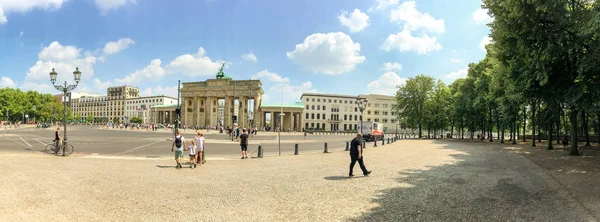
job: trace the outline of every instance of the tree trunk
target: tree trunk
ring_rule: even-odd
[[[535,135],[536,133],[536,125],[535,121],[536,107],[535,101],[534,99],[532,106],[532,113],[531,111],[532,117],[532,147],[536,147]]]
[[[523,140],[521,141],[526,142],[526,116],[527,112],[526,105],[524,105],[523,116]]]
[[[520,126],[518,122],[519,121],[515,121],[516,129],[516,133],[515,135],[516,139],[520,139],[518,138],[519,136],[520,134],[521,136],[520,131]]]
[[[553,126],[552,126],[553,124],[551,119],[548,124],[548,126],[551,126],[546,128],[548,128],[547,132],[548,134],[548,144],[547,149],[549,150],[553,150],[552,142],[553,140],[552,141]]]
[[[502,126],[502,132],[501,130],[502,135],[500,137],[500,132],[499,130],[498,135],[500,138],[498,139],[500,139],[500,143],[503,144],[504,142],[504,134],[505,130],[504,127],[504,123]],[[498,128],[500,128],[499,126]]]
[[[538,137],[538,142],[542,143],[541,142],[541,126],[540,128],[541,123],[540,116],[541,106],[541,102],[536,105],[538,105],[537,110],[538,114],[538,118],[536,119],[537,123]]]
[[[452,125],[451,130],[451,136],[450,134],[451,137],[449,138],[454,138],[454,125]]]
[[[583,126],[582,126],[586,141],[586,144],[583,146],[591,146],[590,144],[590,140],[588,127],[588,116],[586,110],[582,110],[582,120]]]
[[[560,130],[560,112],[559,112],[557,117],[559,117],[556,120],[556,128],[557,126],[556,131],[557,129],[556,136],[556,140],[557,144],[560,144],[560,133],[561,135]]]
[[[512,143],[513,145],[517,144],[517,139],[518,131],[518,127],[516,117],[512,124],[513,132],[513,138]]]
[[[422,124],[421,121],[418,125],[419,130],[418,135],[419,139],[422,138]]]
[[[578,110],[572,107],[571,110],[570,116],[571,128],[571,144],[570,155],[579,155],[578,151],[578,147],[577,128],[577,118]]]
[[[489,133],[489,142],[493,142],[493,138],[492,134],[493,130],[493,121],[492,110],[490,107],[489,115],[489,119],[488,124],[489,130],[488,135]]]

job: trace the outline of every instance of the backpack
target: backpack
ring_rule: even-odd
[[[181,137],[177,137],[176,135],[175,140],[175,144],[177,148],[180,148],[182,146],[182,142]]]

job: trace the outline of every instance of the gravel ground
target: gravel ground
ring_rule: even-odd
[[[597,221],[581,205],[542,169],[523,156],[500,150],[489,145],[426,140],[407,140],[375,148],[370,147],[365,150],[366,167],[374,173],[364,178],[356,165],[354,178],[347,178],[349,158],[345,151],[337,151],[330,154],[316,153],[303,153],[297,156],[268,157],[261,159],[210,161],[207,165],[193,169],[174,169],[174,161],[159,159],[113,159],[73,157],[62,158],[36,153],[0,153],[0,221],[180,221],[184,220],[203,221]]]

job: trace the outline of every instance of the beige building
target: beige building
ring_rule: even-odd
[[[127,99],[139,97],[139,88],[128,86],[120,86],[116,87],[111,87],[107,89],[107,94],[102,96],[98,95],[83,95],[78,98],[73,98],[73,93],[71,107],[75,116],[81,116],[82,118],[86,118],[90,115],[94,117],[94,121],[107,122],[115,121],[123,122],[125,115],[125,103]]]
[[[138,98],[140,95],[140,91],[138,88],[130,86],[119,86],[115,87],[109,87],[107,90],[107,95],[108,99],[107,106],[108,104],[108,109],[107,113],[108,121],[114,121],[116,120],[120,122],[124,122],[126,120],[125,116],[126,104],[127,99],[134,98]]]
[[[305,107],[303,115],[305,117],[303,123],[305,129],[323,129],[327,131],[342,131],[357,130],[358,124],[361,114],[357,104],[357,98],[367,99],[368,103],[364,111],[364,121],[371,121],[383,124],[384,128],[395,129],[396,118],[392,110],[392,106],[395,102],[395,97],[391,96],[372,94],[355,96],[351,95],[325,94],[319,93],[304,93],[302,96],[302,102]]]
[[[368,102],[366,108],[364,112],[365,117],[364,120],[376,122],[381,123],[385,126],[389,128],[395,128],[393,127],[396,122],[396,116],[392,109],[392,105],[395,104],[395,97],[393,96],[382,95],[372,94],[367,95],[359,95],[360,98],[366,98]]]
[[[304,108],[303,104],[299,102],[292,105],[285,105],[281,104],[277,105],[260,105],[259,111],[260,115],[260,122],[255,122],[255,126],[262,127],[270,126],[272,131],[273,131],[277,128],[281,127],[283,131],[287,132],[292,131],[300,131],[303,125],[303,117],[302,115]],[[267,119],[269,119],[268,124],[267,123]]]
[[[360,112],[357,106],[357,96],[332,94],[312,93],[304,93],[301,98],[301,100],[304,106],[304,111],[303,115],[304,119],[304,129],[319,129],[327,131],[339,131],[356,130],[360,116]]]
[[[108,108],[107,104],[108,104],[108,96],[82,96],[79,98],[72,98],[72,102],[71,107],[75,116],[79,116],[89,122],[106,122],[108,119],[107,114]],[[90,116],[94,118],[91,120],[86,119]]]
[[[126,100],[126,112],[125,110],[126,121],[124,122],[129,122],[130,118],[137,117],[142,119],[142,123],[152,123],[156,117],[150,115],[150,111],[151,107],[159,105],[177,105],[177,99],[172,97],[162,95],[160,96],[150,96],[146,97],[130,98]]]

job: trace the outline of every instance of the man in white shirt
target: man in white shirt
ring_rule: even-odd
[[[195,137],[194,138],[197,150],[196,161],[201,166],[203,165],[204,159],[204,154],[203,156],[204,151],[205,139],[203,136],[203,134],[200,130],[198,131],[197,132],[197,136]]]

